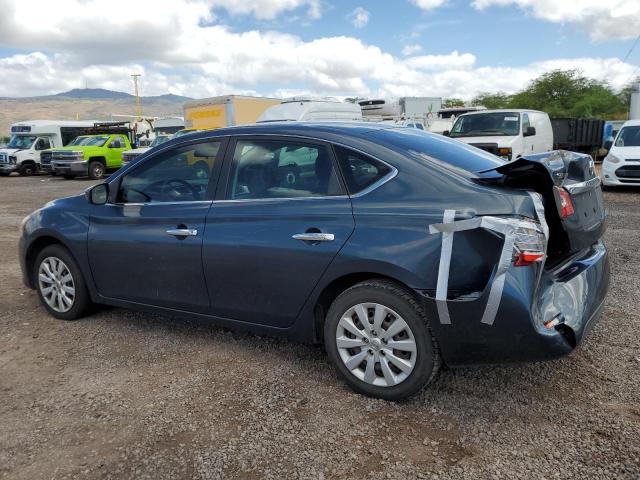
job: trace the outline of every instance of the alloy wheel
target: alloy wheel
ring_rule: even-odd
[[[56,257],[46,257],[41,263],[38,270],[38,285],[43,298],[49,307],[55,311],[61,313],[66,313],[72,308],[75,300],[75,286],[73,277],[69,268],[62,260]]]
[[[372,385],[384,387],[395,386],[407,379],[415,368],[417,355],[416,340],[407,322],[397,313],[384,305],[376,303],[361,303],[350,308],[342,315],[336,330],[336,344],[339,355],[347,369],[358,379]]]

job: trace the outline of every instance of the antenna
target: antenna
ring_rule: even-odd
[[[141,100],[139,95],[138,84],[138,80],[140,76],[141,78],[141,74],[130,74],[133,79],[134,84],[135,106],[135,110],[136,116],[140,118],[142,117],[142,113]]]

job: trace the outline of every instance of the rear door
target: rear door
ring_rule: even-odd
[[[204,235],[206,217],[211,205],[211,197],[219,176],[220,165],[218,157],[223,145],[220,141],[202,141],[176,147],[147,158],[125,174],[120,180],[109,185],[118,191],[113,202],[94,207],[88,237],[88,246],[91,269],[99,294],[109,298],[195,312],[206,313],[209,309],[209,300],[202,265],[202,242]],[[188,155],[200,159],[211,168],[205,173],[187,161]]]
[[[260,137],[240,137],[230,144],[225,162],[225,183],[221,182],[218,195],[208,215],[203,247],[203,263],[211,304],[211,313],[220,317],[280,327],[288,326],[293,322],[321,276],[353,231],[354,225],[351,204],[340,179],[330,146],[324,143],[292,138]]]

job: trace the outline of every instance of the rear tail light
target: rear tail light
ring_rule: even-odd
[[[515,248],[513,263],[516,266],[527,266],[544,260],[546,255],[546,239],[539,224],[532,222],[524,222],[516,229]]]
[[[560,202],[560,214],[563,219],[568,217],[574,214],[574,208],[572,200],[570,195],[568,191],[561,187],[554,187],[558,194]]]

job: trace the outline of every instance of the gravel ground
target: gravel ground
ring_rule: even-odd
[[[22,217],[52,198],[83,191],[91,183],[46,177],[24,178],[0,178],[0,387],[0,477],[16,479],[63,478],[248,478],[358,479],[365,478],[515,479],[520,478],[640,478],[640,315],[637,306],[640,283],[640,190],[605,192],[610,221],[606,236],[612,259],[612,285],[603,317],[582,349],[565,359],[550,363],[444,370],[429,390],[407,402],[394,404],[362,397],[348,390],[329,366],[321,348],[229,332],[210,325],[115,309],[105,309],[82,321],[65,323],[48,317],[33,292],[22,287],[17,259],[18,226]]]

